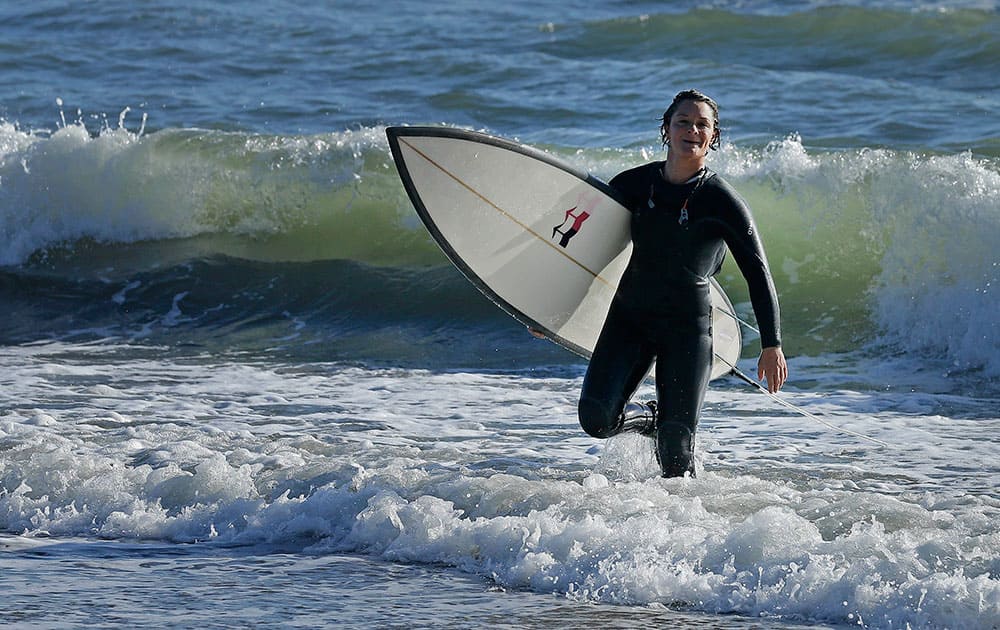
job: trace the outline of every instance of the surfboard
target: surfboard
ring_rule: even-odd
[[[387,127],[386,132],[391,151],[405,190],[424,225],[452,263],[491,300],[517,320],[573,352],[589,359],[630,254],[630,213],[606,183],[541,150],[488,134],[447,127],[413,127]],[[714,355],[712,378],[731,372],[742,350],[740,330],[732,304],[715,279],[711,279]]]

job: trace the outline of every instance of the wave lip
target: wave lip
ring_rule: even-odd
[[[437,252],[416,221],[396,180],[385,145],[377,129],[313,136],[273,136],[174,128],[142,136],[120,126],[92,136],[80,123],[63,127],[47,138],[24,133],[9,125],[2,128],[0,167],[3,195],[0,199],[0,265],[24,264],[34,254],[85,240],[101,243],[127,243],[200,237],[202,246],[216,238],[208,252],[269,260],[309,260],[339,258],[392,264],[438,261]]]

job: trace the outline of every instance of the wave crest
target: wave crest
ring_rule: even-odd
[[[0,264],[69,277],[127,278],[153,269],[168,269],[195,260],[240,259],[263,263],[345,260],[353,264],[397,269],[389,276],[407,277],[407,268],[448,264],[419,222],[399,182],[381,128],[308,136],[277,136],[174,128],[143,136],[120,127],[91,137],[81,125],[70,125],[45,138],[4,126],[1,132]],[[880,344],[947,360],[954,368],[1000,371],[1000,304],[995,244],[1000,238],[1000,170],[996,163],[965,153],[933,156],[885,149],[811,150],[795,135],[757,149],[725,145],[711,164],[747,198],[761,227],[780,297],[789,352],[810,355]],[[579,168],[604,178],[651,157],[645,150],[547,148]],[[719,277],[740,310],[751,315],[744,285],[731,261]],[[306,293],[322,291],[326,277],[298,288]],[[378,285],[391,293],[402,285],[394,280]],[[348,282],[349,291],[365,288]]]
[[[312,136],[274,136],[188,129],[169,129],[143,136],[119,126],[92,136],[82,124],[71,124],[46,137],[21,132],[9,124],[0,130],[0,177],[4,192],[0,205],[0,265],[19,265],[38,252],[69,246],[83,239],[107,244],[201,237],[201,246],[218,253],[261,260],[310,260],[342,258],[380,264],[425,263],[441,259],[413,215],[397,178],[380,128]]]

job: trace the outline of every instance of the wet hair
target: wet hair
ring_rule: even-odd
[[[713,113],[713,124],[716,134],[710,143],[709,148],[714,150],[720,148],[721,130],[719,123],[719,106],[712,98],[695,89],[689,89],[677,93],[673,100],[662,116],[660,128],[661,143],[665,148],[668,144],[669,132],[669,124],[672,117],[681,103],[688,101],[700,102],[708,105]]]

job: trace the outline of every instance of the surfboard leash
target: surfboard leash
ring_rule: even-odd
[[[889,447],[889,444],[866,435],[836,426],[797,406],[770,392],[759,383],[748,376],[724,358],[717,354],[714,356],[731,368],[731,373],[781,405],[794,411],[799,414],[827,427],[837,431],[863,439],[883,447]],[[727,310],[715,307],[722,313],[731,317],[736,321],[759,335],[761,331],[734,313]]]
[[[730,317],[738,323],[753,331],[759,335],[760,333],[759,329],[742,318],[736,314],[725,309],[713,306],[717,310],[721,313]]]
[[[888,448],[890,445],[885,442],[857,432],[837,426],[820,418],[814,414],[770,392],[760,384],[723,358],[716,355],[720,360],[731,368],[731,373],[746,383],[752,386],[760,392],[766,395],[775,402],[805,417],[833,430],[859,438],[863,439],[880,446]]]

